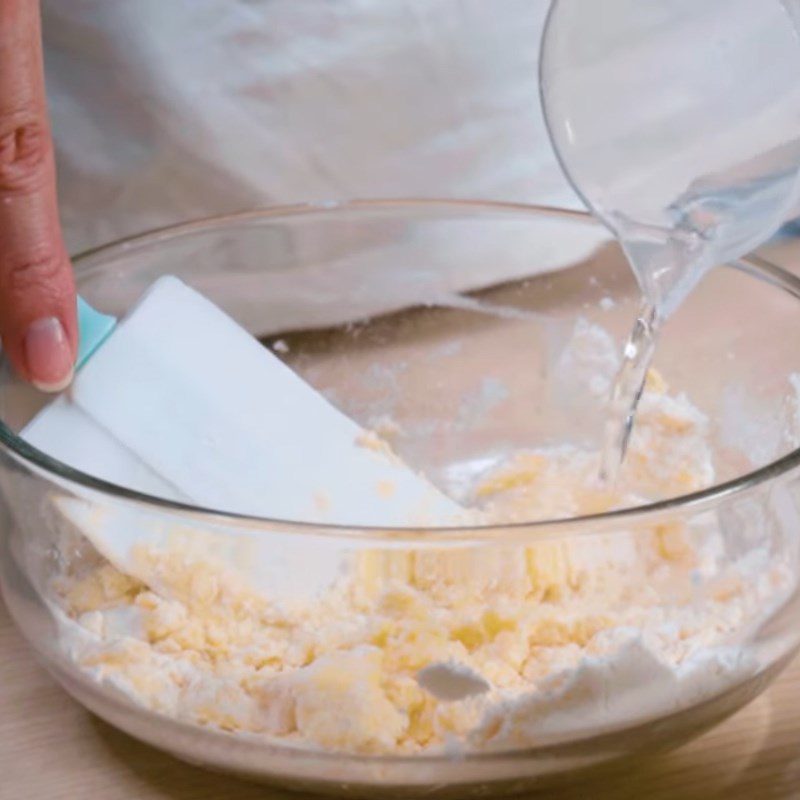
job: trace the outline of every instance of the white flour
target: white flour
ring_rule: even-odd
[[[748,642],[752,632],[794,590],[792,571],[776,557],[754,548],[735,556],[726,552],[716,517],[697,521],[667,520],[577,539],[536,540],[524,546],[504,544],[354,550],[349,573],[323,600],[291,611],[235,582],[219,567],[184,549],[149,553],[170,600],[94,557],[69,558],[57,585],[64,650],[88,674],[158,713],[231,732],[249,732],[294,745],[357,753],[411,753],[449,749],[501,749],[525,747],[635,725],[715,697],[768,665]],[[714,478],[706,419],[683,397],[671,397],[657,375],[650,378],[620,485],[614,492],[596,484],[599,455],[569,445],[514,454],[487,469],[471,486],[479,520],[515,521],[593,513],[706,487]],[[573,363],[611,369],[604,353],[574,352]],[[582,345],[605,340],[583,324],[575,333]],[[64,553],[76,553],[73,543],[65,540]]]

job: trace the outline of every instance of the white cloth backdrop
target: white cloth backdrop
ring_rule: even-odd
[[[344,199],[353,197],[442,196],[521,200],[579,206],[553,159],[542,122],[537,90],[537,55],[547,0],[69,0],[43,0],[47,77],[58,157],[61,207],[68,245],[73,252],[133,233],[195,217],[279,203]]]

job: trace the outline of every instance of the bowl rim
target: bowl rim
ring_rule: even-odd
[[[216,526],[220,524],[261,531],[267,529],[336,537],[441,541],[488,539],[528,539],[532,536],[548,538],[594,533],[620,522],[627,524],[653,521],[676,512],[699,513],[734,496],[745,495],[767,483],[774,483],[800,465],[800,447],[769,463],[732,479],[698,491],[639,506],[573,517],[501,524],[434,526],[373,526],[336,523],[318,523],[224,511],[146,494],[87,474],[45,454],[17,435],[0,418],[0,450],[35,473],[76,493],[72,486],[104,499],[112,499],[160,512],[171,512]],[[204,232],[271,219],[317,214],[335,214],[374,211],[428,210],[518,214],[569,220],[604,227],[602,221],[582,210],[515,202],[438,198],[377,198],[271,206],[235,213],[209,216],[154,229],[86,250],[72,257],[77,279],[98,267],[97,262],[116,255],[129,256],[137,250]],[[725,265],[763,281],[800,300],[800,278],[757,255],[751,254],[739,260]]]

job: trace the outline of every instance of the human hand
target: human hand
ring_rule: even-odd
[[[45,97],[39,0],[0,0],[0,336],[5,353],[22,377],[44,391],[58,391],[70,383],[77,350],[76,297],[71,267],[62,238],[57,205],[54,157]]]

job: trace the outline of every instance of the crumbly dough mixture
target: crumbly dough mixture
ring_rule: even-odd
[[[58,579],[63,646],[80,669],[156,712],[206,726],[258,735],[289,744],[363,754],[414,753],[456,747],[464,749],[519,748],[636,723],[710,698],[759,669],[758,660],[736,641],[739,633],[769,612],[790,590],[790,573],[763,553],[750,551],[738,561],[720,558],[723,546],[713,521],[688,528],[667,519],[660,524],[575,539],[555,539],[515,545],[355,552],[349,574],[315,603],[289,606],[248,590],[218,566],[184,550],[142,553],[159,575],[160,594],[97,558],[75,559]],[[597,485],[598,455],[568,446],[512,454],[479,478],[471,493],[483,519],[498,521],[567,517],[683,493],[709,485],[714,478],[706,420],[684,397],[670,395],[662,380],[653,374],[648,382],[619,493]]]

